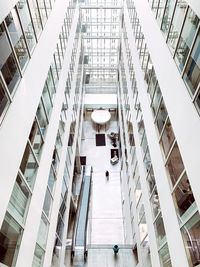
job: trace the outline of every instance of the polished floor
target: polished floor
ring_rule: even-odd
[[[92,189],[90,201],[90,205],[88,227],[88,236],[87,240],[88,246],[88,254],[87,261],[84,262],[82,250],[76,252],[73,262],[70,261],[70,250],[67,250],[66,256],[66,266],[71,266],[81,267],[85,266],[90,267],[124,267],[135,266],[134,261],[133,254],[130,246],[124,245],[124,234],[123,223],[122,206],[120,184],[120,162],[113,166],[110,162],[112,145],[110,140],[107,136],[108,133],[112,132],[118,132],[118,128],[116,118],[114,114],[112,114],[111,121],[106,126],[101,126],[99,132],[95,125],[91,121],[91,113],[87,113],[85,117],[83,128],[83,132],[81,148],[81,156],[86,156],[86,164],[93,166]],[[105,133],[106,137],[106,146],[96,146],[95,139],[95,134],[98,133]],[[117,244],[121,247],[117,256],[114,255],[112,248],[113,244]],[[106,169],[110,172],[108,181],[105,176]]]

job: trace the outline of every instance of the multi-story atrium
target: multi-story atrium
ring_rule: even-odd
[[[189,267],[200,266],[200,185],[199,181],[200,165],[199,153],[200,146],[200,4],[197,0],[6,0],[1,0],[0,7],[0,183],[0,267],[70,267],[75,266],[100,267]]]

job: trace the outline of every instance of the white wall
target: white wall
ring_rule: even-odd
[[[185,84],[182,79],[170,52],[159,29],[146,0],[136,0],[135,4],[142,28],[152,60],[162,93],[173,128],[182,157],[191,185],[198,207],[200,209],[200,185],[199,180],[200,166],[199,162],[200,140],[199,138],[200,134],[200,118],[192,102]]]
[[[68,43],[67,50],[63,63],[63,68],[61,72],[53,109],[50,120],[44,146],[43,151],[40,162],[40,166],[38,171],[34,188],[33,196],[32,196],[28,215],[26,221],[26,225],[20,247],[19,255],[18,256],[16,266],[22,267],[31,266],[32,264],[33,258],[42,211],[49,173],[53,151],[57,133],[59,123],[60,113],[64,96],[65,85],[67,77],[66,73],[68,73],[70,60],[73,46],[77,22],[79,13],[77,8],[76,10],[73,23],[73,24]],[[49,233],[45,256],[45,261],[44,266],[50,266],[51,259],[54,242],[57,219],[60,201],[61,190],[64,166],[64,161],[66,154],[66,146],[68,138],[70,125],[68,124],[66,125],[65,140],[65,152],[62,156],[58,174],[57,179],[53,205],[50,223]],[[61,9],[63,9],[63,16],[66,11],[66,3],[60,3],[59,10],[56,11],[61,12]],[[70,111],[72,108],[70,106]],[[65,9],[63,8],[65,5]]]
[[[0,23],[2,22],[11,10],[16,4],[19,1],[17,0],[1,0],[0,5]]]
[[[197,15],[200,19],[200,5],[199,1],[195,0],[186,0],[186,1]]]

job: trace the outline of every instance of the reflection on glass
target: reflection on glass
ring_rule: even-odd
[[[142,266],[149,266],[149,267],[153,265],[151,265],[150,250],[149,239],[148,235],[147,235],[141,244],[142,260]]]
[[[50,190],[51,194],[53,194],[55,186],[56,177],[53,169],[52,166],[51,167],[48,180],[48,186]]]
[[[161,29],[163,32],[165,36],[166,36],[169,30],[170,25],[174,9],[176,1],[177,0],[168,0],[166,5],[164,14],[162,22]]]
[[[12,192],[8,206],[9,211],[12,212],[13,215],[14,213],[19,222],[23,223],[24,219],[24,218],[26,215],[26,210],[28,202],[30,196],[30,192],[29,192],[25,183],[22,178],[18,175]]]
[[[52,263],[52,267],[54,266],[56,266],[54,267],[59,266],[61,251],[62,244],[59,238],[58,237],[57,235],[55,238],[54,248],[53,250]]]
[[[44,255],[44,251],[41,247],[36,244],[34,255],[32,266],[33,267],[37,267],[35,266],[39,267],[42,267],[43,263]]]
[[[51,216],[50,215],[51,208],[52,204],[52,197],[47,187],[44,203],[43,206],[43,210],[47,217]]]
[[[21,21],[22,25],[24,31],[28,46],[30,51],[32,51],[32,50],[36,44],[36,40],[32,23],[30,15],[28,8],[27,3],[26,1],[19,1],[17,4],[19,16]]]
[[[147,180],[149,193],[150,195],[155,186],[155,178],[153,170],[153,168],[151,167],[147,177]]]
[[[143,241],[143,240],[146,236],[148,232],[146,221],[145,214],[144,214],[139,224],[139,228],[140,240]]]
[[[159,3],[159,5],[157,13],[157,20],[159,24],[160,26],[162,22],[162,21],[165,8],[165,7],[167,0],[160,0]]]
[[[178,39],[178,38],[182,25],[185,14],[186,9],[187,7],[187,3],[183,0],[178,0],[176,6],[175,12],[173,18],[169,33],[168,39],[167,41],[170,48],[172,52],[173,53],[174,53]]]
[[[175,138],[171,123],[169,119],[168,119],[161,137],[161,145],[163,149],[165,156],[166,158],[168,154],[168,153]]]
[[[53,106],[51,100],[50,95],[48,89],[49,88],[45,85],[47,84],[45,83],[42,95],[42,97],[45,109],[48,117],[50,117],[50,116],[52,109]]]
[[[200,112],[200,91],[199,91],[196,98],[195,99],[195,104]]]
[[[29,0],[29,6],[30,8],[33,21],[34,28],[37,36],[37,39],[40,35],[42,30],[42,26],[41,19],[38,7],[36,0]]]
[[[157,82],[155,93],[152,97],[153,98],[151,106],[152,107],[153,115],[155,116],[157,112],[160,102],[162,94],[161,93],[160,88],[158,83]]]
[[[60,239],[62,240],[64,227],[64,223],[59,213],[57,227],[56,232]]]
[[[139,200],[142,193],[140,181],[140,179],[138,179],[138,181],[136,185],[135,193],[136,203],[137,204]]]
[[[177,64],[179,69],[182,71],[184,66],[191,47],[192,45],[193,39],[199,23],[199,19],[193,11],[189,8],[188,13],[187,11],[187,16],[185,20],[183,28],[178,44],[175,56],[175,60]]]
[[[144,162],[144,165],[147,172],[150,170],[151,164],[151,160],[150,153],[148,147],[147,148],[143,162]]]
[[[47,238],[49,226],[49,224],[47,220],[44,215],[45,214],[42,214],[40,224],[38,233],[37,242],[44,250],[46,246],[46,244]]]
[[[167,242],[159,251],[160,260],[162,265],[162,267],[172,267],[170,256],[168,247]]]
[[[176,142],[172,150],[167,163],[166,166],[167,168],[171,179],[172,185],[175,185],[180,175],[184,169],[184,167],[181,156],[177,143]]]
[[[181,228],[181,230],[185,246],[186,252],[187,250],[188,261],[191,262],[192,265],[189,266],[199,266],[200,262],[200,216],[198,212]]]
[[[157,81],[156,75],[153,67],[151,74],[151,78],[148,85],[148,91],[152,100],[153,96],[155,89]]]
[[[13,9],[5,19],[8,30],[12,41],[13,46],[15,50],[16,55],[18,59],[21,69],[23,69],[25,65],[29,59],[29,57],[25,41],[24,36],[22,32],[21,26],[15,9]]]
[[[200,31],[199,31],[193,48],[186,67],[184,74],[184,79],[189,87],[193,95],[195,93],[200,81]]]
[[[163,220],[162,215],[161,213],[156,220],[154,224],[155,228],[156,235],[157,239],[158,246],[161,246],[164,241],[166,240],[165,237],[166,236],[165,231]]]
[[[166,120],[168,113],[167,115],[167,111],[163,100],[162,100],[159,108],[156,120],[157,127],[159,131],[160,134],[162,130]]]
[[[17,223],[9,214],[7,211],[0,231],[0,263],[4,264],[6,266],[15,266],[15,260],[17,256],[19,248],[19,245],[22,233],[22,228]]]
[[[21,163],[20,168],[20,169],[24,175],[24,176],[28,183],[31,188],[33,188],[35,180],[36,173],[37,171],[38,165],[32,152],[30,147],[28,143],[27,143]]]
[[[44,111],[44,107],[42,103],[43,102],[40,102],[38,107],[36,115],[39,122],[40,129],[42,133],[43,137],[45,135],[48,123],[48,121],[45,110]]]
[[[15,86],[18,82],[20,78],[19,70],[18,70],[14,55],[12,51],[5,31],[5,26],[4,28],[3,24],[0,24],[0,37],[1,35],[0,42],[0,68],[6,84],[7,84],[9,92],[12,93]]]
[[[10,102],[8,99],[7,95],[6,94],[3,86],[1,82],[0,80],[0,117]]]
[[[192,206],[191,206],[194,202],[195,201],[191,187],[188,179],[187,174],[184,174],[177,186],[173,194],[174,195],[174,199],[176,203],[178,212],[181,217],[187,210],[187,214],[188,214],[193,211]]]
[[[45,1],[43,0],[37,0],[39,9],[40,16],[42,21],[43,26],[44,26],[47,20],[48,15],[47,14],[46,6],[45,5]]]
[[[29,140],[32,145],[33,151],[34,149],[35,154],[38,158],[39,159],[40,157],[43,145],[43,141],[39,128],[38,124],[36,120],[35,119],[31,129],[29,136]]]
[[[157,216],[160,211],[160,204],[158,195],[157,188],[155,188],[150,200],[153,211],[154,218]]]

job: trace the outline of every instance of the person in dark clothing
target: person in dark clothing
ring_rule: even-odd
[[[108,181],[109,179],[109,172],[108,169],[105,173],[105,175]]]

